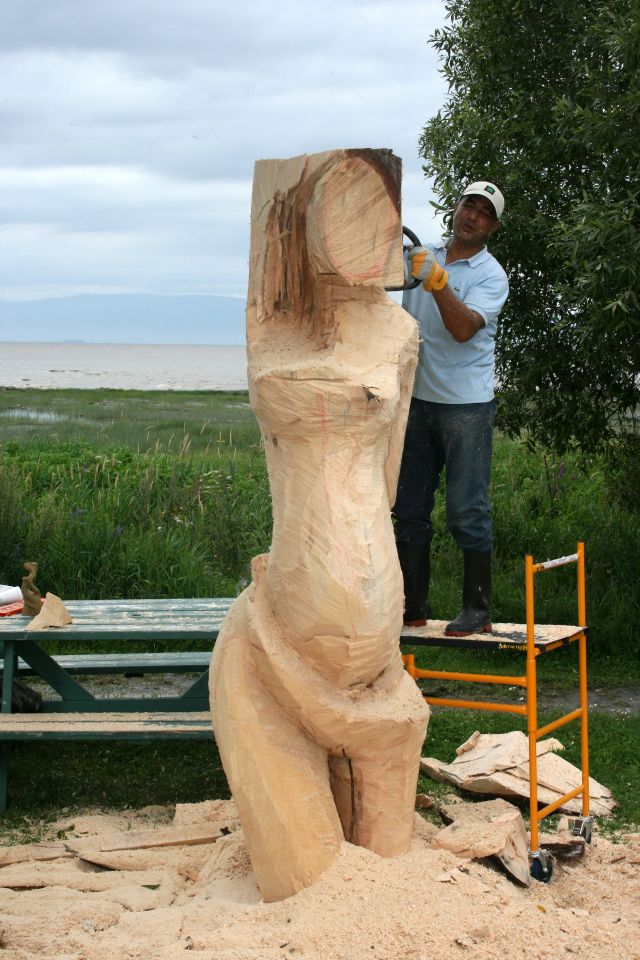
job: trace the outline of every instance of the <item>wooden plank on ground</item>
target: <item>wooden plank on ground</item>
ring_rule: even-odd
[[[48,843],[21,844],[5,847],[0,847],[0,868],[13,864],[32,861],[47,861],[62,858],[68,858],[74,856],[71,852],[65,849],[63,842],[52,842]]]
[[[104,853],[163,847],[188,846],[214,843],[228,832],[214,826],[194,826],[180,829],[162,828],[142,831],[120,832],[104,836],[93,836],[88,838],[70,839],[64,842],[65,849],[71,853],[82,856],[86,852]]]

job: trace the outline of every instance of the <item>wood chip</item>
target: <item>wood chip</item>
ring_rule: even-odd
[[[30,622],[27,626],[27,631],[31,631],[44,630],[52,627],[57,628],[61,628],[70,624],[73,622],[72,618],[61,599],[53,593],[47,593],[43,604],[39,613]]]
[[[453,821],[432,839],[431,844],[433,848],[446,849],[470,859],[494,857],[502,864],[510,877],[520,884],[528,886],[530,882],[528,840],[521,814],[517,808],[503,800],[495,800],[482,803],[462,803],[450,805],[442,810],[443,819]]]
[[[438,782],[449,783],[471,792],[501,796],[529,798],[528,737],[520,731],[512,731],[506,734],[473,736],[461,748],[453,763],[447,764],[435,758],[422,758],[420,765],[422,771]],[[562,747],[558,740],[548,739],[537,743],[538,800],[541,805],[551,804],[580,785],[582,778],[580,770],[552,751]],[[590,778],[589,785],[591,814],[601,816],[609,815],[617,803],[607,788]],[[572,813],[581,813],[582,799],[578,797],[564,803],[559,809]]]

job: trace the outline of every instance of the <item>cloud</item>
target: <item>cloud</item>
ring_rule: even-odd
[[[349,146],[391,146],[405,161],[404,210],[415,230],[440,232],[426,205],[431,194],[424,182],[416,147],[420,129],[442,102],[445,90],[428,37],[445,17],[442,2],[348,0],[290,4],[251,2],[233,6],[204,0],[185,0],[178,6],[165,0],[109,0],[57,0],[52,4],[23,0],[9,5],[0,42],[0,71],[4,79],[0,115],[4,137],[0,183],[4,198],[4,225],[0,231],[0,297],[28,297],[100,290],[157,293],[207,293],[243,297],[246,286],[251,180],[254,160]]]

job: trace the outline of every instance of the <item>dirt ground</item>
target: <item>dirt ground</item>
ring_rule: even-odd
[[[4,960],[174,960],[184,954],[204,960],[272,960],[286,957],[304,960],[444,960],[467,957],[477,960],[557,960],[566,956],[597,960],[640,960],[640,834],[630,834],[616,844],[598,834],[582,858],[556,862],[551,883],[519,887],[489,862],[463,861],[447,851],[431,848],[430,840],[437,828],[417,816],[412,849],[404,856],[386,859],[344,842],[339,859],[310,887],[280,903],[264,904],[255,883],[233,800],[177,806],[173,823],[176,830],[210,826],[229,830],[216,843],[134,850],[102,856],[103,865],[75,856],[45,861],[28,860],[0,867],[0,957]],[[60,831],[68,842],[78,837],[97,850],[106,836],[130,836],[133,829],[167,829],[168,810],[156,807],[125,814],[90,813],[54,824],[52,837]]]

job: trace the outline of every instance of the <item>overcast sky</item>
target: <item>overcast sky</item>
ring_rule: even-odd
[[[427,202],[434,197],[422,171],[416,145],[424,123],[444,103],[445,87],[429,37],[445,21],[443,0],[333,0],[286,2],[243,0],[0,0],[0,139],[0,299],[26,299],[87,293],[211,294],[245,298],[252,171],[255,159],[288,156],[340,147],[390,147],[403,159],[403,221],[425,240],[438,238],[441,229]]]

